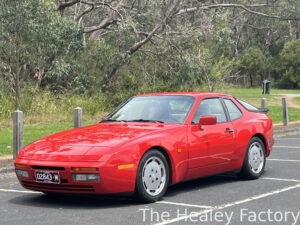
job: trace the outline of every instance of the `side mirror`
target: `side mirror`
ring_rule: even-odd
[[[203,130],[202,126],[205,125],[216,125],[217,123],[217,118],[214,116],[204,116],[200,118],[199,123],[198,125],[200,130]]]

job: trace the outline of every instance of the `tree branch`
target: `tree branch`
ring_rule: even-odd
[[[138,50],[144,45],[148,42],[150,41],[150,40],[156,32],[161,26],[161,24],[157,25],[147,36],[147,37],[142,40],[141,41],[134,44],[127,53],[128,55],[132,55],[133,54]]]
[[[114,7],[109,7],[110,9],[108,14],[107,17],[102,20],[99,26],[96,26],[91,28],[87,28],[85,31],[85,33],[92,33],[91,36],[91,38],[95,38],[99,36],[99,30],[104,29],[112,24],[116,23],[116,15],[120,15],[118,11],[122,8],[127,5],[130,0],[120,0],[120,2],[113,8]],[[121,18],[122,20],[122,17]]]
[[[80,0],[74,0],[70,2],[67,2],[60,4],[57,8],[58,11],[63,11],[65,8],[70,7],[80,2]]]
[[[91,33],[99,30],[104,29],[113,24],[117,22],[113,20],[111,21],[104,21],[106,22],[98,26],[95,26],[87,28],[82,32],[84,33]]]
[[[77,16],[75,20],[78,22],[84,15],[90,12],[94,9],[94,5],[90,6],[92,7],[89,7],[83,11],[80,15]]]
[[[110,82],[117,72],[120,67],[129,61],[133,54],[139,50],[139,49],[150,41],[155,34],[161,27],[163,31],[166,26],[166,25],[178,12],[180,4],[184,1],[181,0],[177,0],[173,5],[173,6],[167,15],[162,19],[160,23],[158,23],[146,37],[140,41],[135,43],[125,54],[125,56],[120,57],[115,65],[109,74],[106,74],[102,82],[102,91],[106,91],[110,83]],[[133,25],[133,30],[135,30],[134,26]],[[127,1],[129,0],[124,0]]]
[[[213,4],[215,5],[211,5],[195,7],[184,9],[178,10],[180,11],[176,14],[179,15],[196,11],[203,10],[208,10],[216,8],[239,8],[248,12],[252,14],[264,17],[276,19],[286,20],[290,20],[292,19],[283,18],[279,16],[272,15],[268,15],[268,14],[252,10],[252,9],[249,8],[257,8],[262,7],[260,8],[266,7],[271,5],[265,4],[256,4],[252,5],[234,4]]]

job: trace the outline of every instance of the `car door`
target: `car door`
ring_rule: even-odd
[[[225,111],[225,106],[219,98],[208,98],[201,101],[195,114],[189,134],[190,149],[189,150],[189,168],[193,168],[206,166],[210,165],[230,162],[232,158],[235,146],[234,141],[234,131],[231,123]],[[201,116],[215,116],[217,119],[217,125],[203,125],[203,130],[199,130],[198,123]]]

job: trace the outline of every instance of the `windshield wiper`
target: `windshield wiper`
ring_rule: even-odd
[[[127,122],[127,120],[121,120],[107,119],[103,119],[105,120],[101,120],[101,122]]]
[[[138,119],[134,120],[129,120],[126,122],[149,122],[160,123],[164,123],[164,121],[154,120],[149,120],[141,119]]]

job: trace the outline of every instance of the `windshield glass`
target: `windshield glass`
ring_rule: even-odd
[[[115,121],[138,122],[153,122],[174,123],[183,124],[189,112],[193,105],[195,98],[191,96],[169,95],[160,95],[158,96],[142,96],[134,97],[130,99],[126,102],[122,104],[114,111],[105,118],[102,122],[109,121]]]

